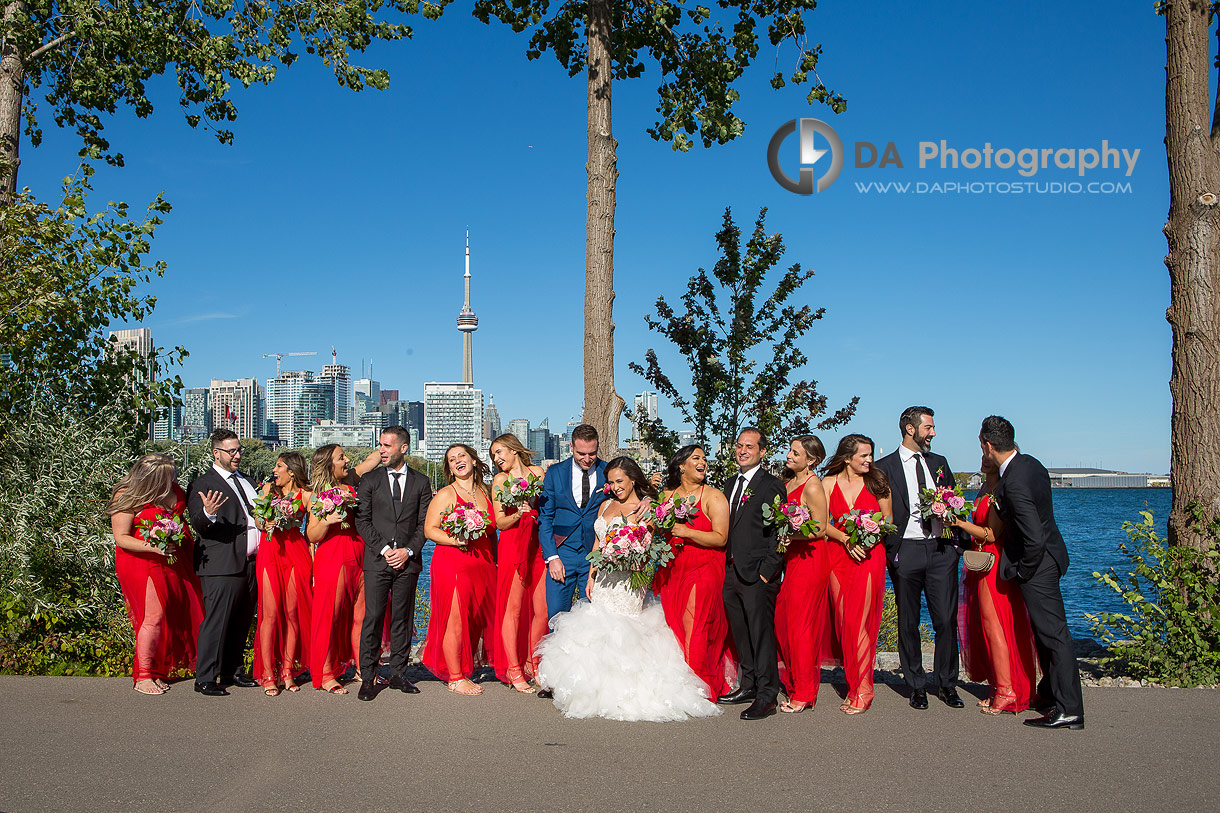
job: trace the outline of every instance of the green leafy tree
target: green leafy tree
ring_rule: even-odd
[[[725,143],[742,134],[745,124],[732,110],[740,95],[733,86],[758,56],[763,39],[778,52],[782,45],[796,46],[795,64],[786,81],[813,84],[806,100],[824,103],[837,113],[846,109],[844,97],[827,89],[816,73],[822,46],[809,44],[804,13],[817,7],[815,0],[719,0],[714,6],[653,0],[568,0],[555,6],[547,0],[475,0],[474,16],[487,23],[494,17],[520,32],[530,31],[527,58],[536,59],[549,49],[571,76],[587,72],[587,186],[584,351],[584,421],[598,428],[605,450],[618,448],[619,421],[625,403],[614,387],[613,308],[613,254],[617,169],[611,112],[612,81],[642,76],[649,61],[660,69],[658,119],[647,131],[654,139],[671,142],[675,150],[689,150],[696,138],[706,146]],[[771,83],[777,89],[785,84],[784,72],[776,72]]]
[[[743,426],[756,425],[777,443],[787,438],[845,424],[855,412],[859,397],[829,415],[827,398],[818,392],[816,380],[793,380],[809,360],[801,347],[801,341],[825,311],[790,301],[815,272],[795,264],[784,270],[776,269],[785,251],[782,235],[765,233],[765,207],[757,218],[752,235],[743,245],[741,231],[727,208],[716,241],[721,256],[710,272],[701,268],[689,280],[678,311],[663,295],[656,301],[656,315],[644,317],[648,328],[666,338],[680,354],[691,377],[690,389],[685,393],[663,369],[655,349],[647,350],[644,365],[631,361],[631,370],[647,379],[657,392],[667,398],[703,443],[720,441],[708,449],[715,475],[727,475],[732,466],[730,446]],[[641,438],[667,457],[676,449],[677,434],[658,420],[638,423]]]

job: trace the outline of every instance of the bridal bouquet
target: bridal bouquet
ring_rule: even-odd
[[[620,525],[610,529],[600,547],[595,549],[586,557],[593,567],[602,570],[625,572],[631,573],[631,586],[635,589],[644,589],[651,581],[650,569],[663,566],[674,558],[670,544],[661,535],[653,535],[645,525]]]
[[[688,524],[700,515],[700,509],[694,496],[683,498],[675,493],[666,500],[653,500],[649,507],[649,516],[655,529],[668,533],[679,523]]]
[[[789,502],[777,495],[771,505],[765,504],[761,507],[764,527],[774,528],[777,542],[777,552],[786,553],[791,536],[810,537],[815,535],[819,532],[818,522],[812,518],[809,511],[803,504]]]
[[[140,520],[138,524],[144,540],[167,554],[168,562],[172,565],[176,560],[176,556],[168,553],[170,546],[181,546],[185,540],[186,534],[185,519],[180,515],[171,515],[158,512],[157,516]]]
[[[336,487],[320,491],[313,495],[310,511],[313,516],[321,519],[334,512],[347,513],[354,509],[358,501],[355,495],[346,488]],[[339,527],[350,528],[350,524],[345,518]]]
[[[277,496],[271,492],[258,496],[252,503],[252,507],[255,518],[261,521],[264,529],[269,533],[290,528],[298,522],[303,508],[300,491],[291,496]]]
[[[936,486],[921,490],[919,497],[919,515],[926,520],[940,520],[943,528],[941,538],[951,538],[953,534],[953,523],[960,519],[968,519],[973,506],[962,494],[962,486],[959,484],[952,487],[944,486]],[[938,476],[944,471],[938,468]]]
[[[495,489],[494,498],[504,506],[516,508],[529,507],[533,500],[540,496],[543,490],[543,480],[532,473],[528,473],[526,478],[515,478],[510,476],[503,485]]]
[[[866,550],[870,550],[883,540],[886,535],[897,532],[897,526],[887,520],[886,516],[882,512],[867,513],[856,508],[838,518],[835,522],[842,527],[848,538],[848,546],[858,546]]]
[[[480,509],[470,502],[459,501],[453,508],[442,516],[441,523],[441,528],[464,546],[484,536],[490,523],[490,519],[486,511]]]

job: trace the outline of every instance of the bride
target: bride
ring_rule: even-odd
[[[537,645],[541,660],[536,674],[540,685],[553,691],[553,704],[568,718],[600,717],[627,721],[673,721],[718,715],[720,711],[708,698],[704,682],[690,669],[658,603],[644,607],[645,589],[632,589],[629,572],[592,570],[586,591],[592,602],[577,604],[571,612],[558,614],[551,622],[553,631]],[[610,499],[604,502],[595,523],[596,545],[600,547],[609,532],[625,525],[637,525],[648,510],[647,498],[656,495],[636,463],[630,458],[620,457],[608,463],[605,474]]]

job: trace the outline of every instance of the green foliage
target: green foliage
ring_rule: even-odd
[[[138,323],[153,311],[155,297],[139,294],[136,287],[164,274],[164,263],[147,263],[153,233],[170,206],[159,196],[141,217],[132,217],[126,204],[109,203],[101,212],[89,213],[86,204],[92,167],[84,164],[77,173],[64,179],[61,202],[54,208],[36,200],[27,188],[12,205],[0,207],[0,267],[5,285],[0,286],[0,351],[10,355],[10,364],[0,366],[0,413],[21,412],[38,400],[60,401],[88,411],[115,402],[121,407],[114,415],[124,434],[134,437],[143,431],[157,409],[170,404],[182,381],[166,375],[166,367],[177,364],[187,353],[180,347],[147,360],[108,341],[104,331],[113,322]]]
[[[682,419],[704,443],[718,439],[723,443],[706,449],[713,464],[708,476],[727,475],[732,466],[731,447],[741,427],[752,424],[761,428],[770,438],[771,452],[781,448],[793,436],[842,425],[853,415],[859,398],[827,416],[827,399],[817,392],[817,381],[791,379],[809,361],[799,344],[825,310],[789,302],[814,272],[795,263],[773,280],[774,288],[768,293],[762,289],[785,251],[781,234],[765,234],[765,208],[760,211],[753,233],[743,247],[742,234],[727,208],[716,241],[722,255],[710,273],[701,267],[689,281],[681,299],[683,311],[679,312],[662,296],[656,301],[656,318],[645,316],[647,327],[663,336],[678,350],[691,374],[691,394],[687,397],[663,370],[655,350],[650,348],[645,355],[646,366],[631,361],[629,369],[642,376],[673,405]],[[659,421],[640,421],[636,424],[642,439],[668,457],[676,443],[676,433]]]
[[[725,143],[741,135],[746,124],[732,111],[740,93],[732,87],[763,49],[764,58],[777,59],[785,43],[795,50],[795,63],[787,76],[777,71],[771,82],[776,89],[788,82],[813,84],[806,101],[825,104],[838,114],[846,109],[845,97],[826,88],[816,71],[822,46],[809,44],[804,13],[817,7],[815,0],[719,0],[714,9],[699,3],[612,0],[610,52],[615,80],[639,77],[650,60],[660,69],[658,118],[647,132],[656,140],[670,142],[675,150],[689,150],[695,136],[706,146]],[[585,70],[588,50],[586,36],[587,0],[567,0],[554,8],[548,0],[475,0],[474,16],[487,24],[494,17],[518,32],[531,32],[526,56],[533,60],[550,50],[572,77]]]
[[[1216,571],[1220,561],[1220,518],[1208,518],[1198,506],[1192,506],[1194,530],[1206,541],[1204,547],[1170,546],[1155,532],[1152,512],[1142,511],[1142,523],[1125,522],[1123,528],[1130,540],[1118,548],[1134,568],[1122,578],[1112,569],[1104,574],[1093,572],[1096,579],[1120,596],[1130,609],[1130,613],[1085,614],[1097,639],[1107,646],[1111,654],[1101,660],[1103,665],[1117,665],[1132,677],[1175,686],[1211,685],[1220,682],[1220,582]]]

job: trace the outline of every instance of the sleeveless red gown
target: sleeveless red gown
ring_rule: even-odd
[[[159,554],[128,551],[115,546],[115,570],[136,640],[133,661],[133,684],[146,679],[166,680],[177,667],[193,673],[195,669],[198,630],[203,618],[200,582],[193,568],[193,539],[186,514],[185,493],[175,484],[174,491],[176,502],[171,514],[177,516],[186,529],[185,542],[178,551],[173,564]],[[138,524],[141,520],[155,518],[167,512],[157,505],[147,505],[134,515],[132,536],[143,541],[144,537]]]
[[[423,664],[440,680],[451,682],[471,677],[476,667],[487,665],[488,642],[499,632],[495,622],[495,601],[497,573],[492,551],[495,538],[493,526],[489,525],[486,534],[463,548],[450,545],[434,545],[431,561],[431,613],[427,635],[421,658]],[[447,632],[454,636],[457,650],[449,652],[457,669],[451,668],[447,661],[444,644]],[[491,516],[491,505],[484,495],[482,508]]]
[[[537,659],[534,654],[537,643],[546,632],[545,613],[541,619],[535,618],[533,598],[542,581],[545,569],[538,536],[537,513],[528,509],[516,525],[499,533],[496,549],[497,573],[495,608],[496,632],[493,636],[492,659],[497,679],[509,683],[508,669],[523,669],[527,678],[536,672]],[[510,658],[505,642],[506,636],[514,642],[515,657]],[[513,585],[520,585],[520,596],[512,597]]]
[[[676,540],[683,543],[675,553],[675,558],[657,573],[652,587],[660,599],[666,622],[674,633],[692,671],[704,681],[712,700],[731,691],[726,674],[736,674],[736,665],[730,649],[730,631],[724,607],[723,588],[726,566],[725,549],[704,547],[689,540]],[[692,529],[707,532],[713,531],[711,520],[702,509],[702,488],[698,500],[699,515],[688,524]]]
[[[265,686],[292,679],[308,667],[313,595],[312,578],[313,563],[308,544],[298,526],[263,534],[257,554],[256,569],[258,600],[256,643],[254,649],[253,677]],[[295,519],[299,523],[308,512],[304,507]]]
[[[781,680],[792,702],[815,705],[820,684],[824,635],[829,626],[827,603],[831,563],[829,551],[839,546],[831,540],[819,539],[812,542],[804,540],[790,542],[786,553],[784,577],[777,600],[775,626],[781,662]],[[806,484],[813,479],[812,475],[788,492],[788,503],[799,504]]]
[[[357,660],[362,613],[357,614],[357,607],[363,607],[364,578],[362,565],[365,545],[355,529],[350,511],[346,522],[353,527],[332,526],[317,547],[313,565],[314,580],[308,658],[312,684],[319,690],[328,680],[337,679]],[[341,486],[352,491],[349,485]]]
[[[958,621],[963,663],[969,680],[988,683],[992,687],[991,702],[993,710],[1019,712],[1028,709],[1036,688],[1037,660],[1034,638],[1022,594],[1017,583],[998,578],[1000,547],[994,541],[983,545],[982,550],[995,554],[995,564],[986,574],[963,568]],[[991,504],[989,495],[976,499],[972,522],[985,527]],[[986,636],[983,615],[985,603],[993,607],[997,635]],[[996,664],[1006,659],[1009,665],[1008,685],[1004,685],[1002,669],[997,675]]]
[[[828,544],[830,561],[829,602],[834,619],[831,663],[837,662],[840,653],[848,688],[847,700],[856,708],[869,708],[874,697],[873,675],[885,588],[885,558],[883,544],[876,545],[862,562],[853,561],[842,544]],[[829,515],[835,519],[854,509],[872,513],[880,511],[879,503],[867,488],[863,488],[852,506],[848,506],[837,481],[829,498]]]

